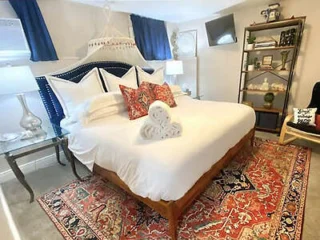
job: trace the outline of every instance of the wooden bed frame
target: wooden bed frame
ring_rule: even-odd
[[[217,175],[229,162],[246,144],[249,141],[253,144],[255,130],[251,129],[237,144],[233,147],[216,163],[211,167],[211,169],[204,174],[183,197],[175,201],[153,201],[148,198],[144,198],[133,193],[125,183],[118,177],[116,173],[107,170],[95,164],[93,171],[118,186],[137,199],[150,207],[156,211],[164,217],[168,219],[169,223],[169,233],[172,239],[175,240],[177,239],[177,233],[178,219],[182,214],[201,193],[206,189],[207,185],[211,182],[213,177]]]

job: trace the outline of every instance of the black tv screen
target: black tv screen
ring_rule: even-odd
[[[226,44],[236,43],[237,41],[235,29],[234,18],[233,14],[232,14],[210,21],[211,22],[206,22],[206,29],[208,38],[209,46],[223,45]]]

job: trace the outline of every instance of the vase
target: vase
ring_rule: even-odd
[[[27,105],[26,100],[24,94],[17,94],[17,97],[22,107],[23,111],[23,115],[21,120],[20,121],[20,126],[26,130],[33,131],[35,131],[40,128],[42,123],[41,119],[34,115],[29,109]]]
[[[271,109],[273,105],[273,102],[275,97],[274,93],[270,92],[269,92],[267,93],[266,93],[264,97],[264,101],[265,101],[263,105],[265,107],[263,108],[270,109]]]
[[[248,65],[248,71],[254,71],[255,67],[254,69],[254,65]]]
[[[253,50],[254,48],[254,44],[248,44],[247,46],[247,50]]]
[[[281,70],[286,70],[286,67],[285,67],[289,53],[289,51],[283,51],[281,52],[282,60],[282,66]]]

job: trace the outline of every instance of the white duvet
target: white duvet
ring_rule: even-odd
[[[131,121],[128,118],[126,111],[94,122],[85,126],[75,125],[69,126],[69,148],[80,161],[91,170],[94,163],[108,170],[113,171],[122,179],[135,194],[157,201],[161,199],[167,201],[180,199],[211,166],[224,156],[226,152],[236,144],[246,134],[255,126],[255,115],[253,109],[244,105],[231,103],[194,100],[187,96],[179,96],[176,100],[178,106],[172,109],[172,114],[178,116],[183,128],[183,133],[181,137],[162,140],[143,140],[139,134],[140,128],[146,117]]]

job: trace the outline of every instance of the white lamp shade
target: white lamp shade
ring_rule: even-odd
[[[31,54],[27,40],[24,33],[20,19],[0,18],[0,34],[1,38],[0,45],[0,61],[7,61],[21,59],[30,59]]]
[[[167,61],[166,64],[166,75],[178,75],[183,74],[183,65],[182,61]]]
[[[6,67],[0,68],[0,93],[1,95],[10,94],[16,94],[30,92],[39,90],[38,84],[36,82],[35,78],[32,73],[29,67],[27,66],[20,66],[18,67]]]

